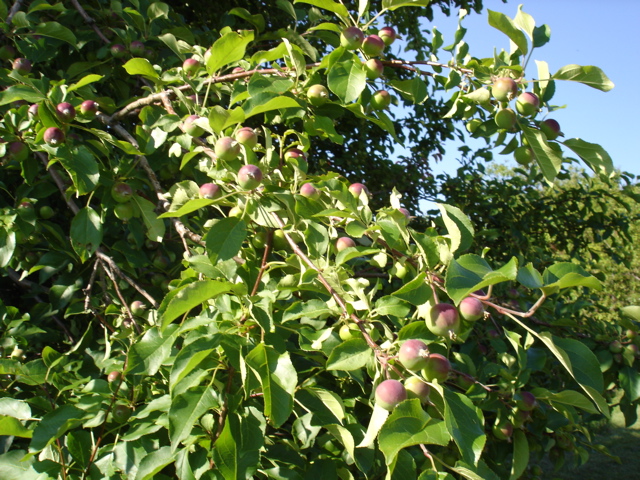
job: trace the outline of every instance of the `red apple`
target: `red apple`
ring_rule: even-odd
[[[262,171],[257,166],[249,164],[241,167],[238,173],[238,183],[240,187],[246,190],[252,190],[256,188],[261,184],[263,177]]]
[[[540,103],[538,96],[536,94],[529,92],[524,92],[517,98],[516,103],[516,108],[519,113],[524,116],[534,116],[538,111]]]
[[[80,112],[84,117],[89,118],[94,118],[97,113],[98,109],[98,105],[95,101],[91,100],[84,100],[80,106]]]
[[[376,57],[382,54],[386,46],[383,40],[379,36],[374,34],[375,35],[370,35],[363,40],[362,49],[365,54],[370,57]]]
[[[194,122],[202,118],[197,115],[189,115],[185,120],[183,124],[183,128],[186,133],[194,137],[198,137],[204,134],[205,130]]]
[[[236,159],[240,155],[241,151],[241,146],[234,138],[225,136],[218,139],[215,145],[214,150],[216,156],[223,160],[227,161],[231,161]]]
[[[49,127],[45,132],[43,138],[46,143],[51,146],[57,146],[65,142],[65,136],[61,129],[54,127]]]
[[[370,58],[365,64],[365,70],[367,78],[371,80],[374,80],[382,76],[384,70],[384,66],[380,60],[375,58]]]
[[[385,90],[379,90],[373,94],[370,101],[371,107],[375,110],[383,110],[389,107],[391,100],[391,96],[389,92]]]
[[[349,237],[341,237],[339,238],[338,238],[335,245],[336,245],[336,250],[339,252],[344,250],[347,248],[351,248],[356,246],[356,244],[354,240]]]
[[[355,50],[361,47],[363,43],[364,39],[364,33],[357,27],[353,26],[345,29],[341,34],[341,45],[349,50]]]
[[[407,392],[404,386],[399,380],[389,379],[380,383],[377,387],[375,393],[375,400],[376,404],[386,410],[391,410],[407,398]]]
[[[65,123],[69,123],[75,118],[76,114],[75,108],[70,103],[66,102],[61,102],[63,103],[58,104],[56,108],[57,113],[60,120]]]
[[[315,186],[310,183],[304,183],[300,188],[300,194],[305,197],[315,199],[319,198],[320,194],[320,192]]]
[[[113,44],[110,48],[111,55],[115,58],[122,58],[126,53],[126,49],[123,45],[119,44]]]
[[[31,72],[32,67],[32,63],[28,59],[22,58],[17,58],[13,61],[12,66],[13,70],[22,75],[26,75]]]
[[[507,77],[502,77],[495,80],[491,89],[493,95],[496,100],[503,102],[508,102],[513,99],[517,95],[518,89],[517,83],[511,78]]]
[[[425,367],[427,362],[427,358],[429,354],[428,347],[425,343],[420,340],[414,339],[409,339],[401,345],[398,355],[398,359],[403,366],[409,370],[419,370]]]
[[[217,184],[213,183],[206,183],[201,185],[199,191],[201,197],[207,199],[214,199],[220,197],[222,192],[221,192],[220,188]]]
[[[452,305],[444,303],[438,303],[431,308],[429,316],[426,320],[426,325],[429,330],[436,335],[445,337],[449,337],[453,334],[457,334],[460,329],[460,321],[457,309]]]
[[[397,34],[393,27],[386,26],[379,30],[378,35],[383,41],[387,47],[390,45],[397,39]]]
[[[197,59],[193,58],[187,58],[183,63],[183,71],[189,76],[191,76],[195,74],[200,69],[201,65],[201,64]]]
[[[247,149],[252,150],[257,144],[258,137],[254,129],[247,127],[243,127],[238,130],[235,134],[235,138],[237,142],[246,147]]]
[[[428,356],[426,365],[422,370],[423,377],[428,381],[432,381],[436,380],[441,383],[447,380],[452,367],[448,359],[441,354],[433,353]]]

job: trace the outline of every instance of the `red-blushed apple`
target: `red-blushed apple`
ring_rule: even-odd
[[[461,323],[459,317],[458,310],[452,305],[444,303],[439,303],[430,308],[429,316],[426,320],[426,325],[429,330],[436,335],[449,338],[459,332]]]
[[[370,194],[367,188],[364,184],[360,183],[352,183],[348,188],[349,192],[357,198],[359,198],[362,192],[363,192],[367,195],[365,196],[370,196]]]
[[[391,94],[386,90],[379,90],[373,94],[370,100],[370,104],[373,110],[383,110],[389,107],[391,103]]]
[[[231,161],[237,159],[241,152],[241,147],[239,143],[232,137],[224,136],[217,140],[214,147],[214,151],[217,157],[223,160],[227,161]]]
[[[525,391],[520,391],[514,395],[514,399],[517,406],[519,410],[524,411],[531,411],[537,407],[537,402],[535,396],[531,392]]]
[[[238,183],[240,187],[246,190],[252,190],[256,188],[261,184],[263,177],[262,170],[261,172],[260,168],[254,165],[248,164],[241,167],[238,173]]]
[[[126,48],[121,44],[113,44],[110,48],[111,55],[115,58],[123,58],[126,53]]]
[[[71,122],[75,118],[76,114],[75,107],[74,109],[73,105],[67,102],[63,102],[56,105],[56,110],[58,117],[62,122],[67,123]]]
[[[381,382],[377,387],[375,393],[375,403],[382,408],[389,411],[393,410],[399,403],[407,399],[407,392],[404,386],[400,381],[393,379],[388,379]]]
[[[534,158],[534,154],[532,149],[525,145],[517,147],[514,151],[514,158],[519,165],[525,166],[530,164]]]
[[[108,374],[107,379],[107,380],[109,383],[113,383],[119,381],[121,377],[121,372],[119,371],[112,371]]]
[[[475,321],[480,319],[484,317],[484,306],[482,302],[478,299],[474,297],[465,297],[460,303],[458,307],[460,314],[464,320],[469,321]]]
[[[447,358],[440,354],[435,353],[431,353],[427,358],[426,364],[421,373],[424,379],[430,382],[436,380],[440,383],[442,383],[447,380],[452,369],[451,364]]]
[[[356,246],[355,242],[352,238],[348,237],[341,237],[339,238],[338,238],[335,245],[338,252],[345,250],[347,248],[351,248]]]
[[[201,185],[199,189],[199,193],[202,198],[207,199],[214,199],[220,197],[222,192],[218,184],[212,183],[206,183]]]
[[[144,56],[145,52],[145,46],[143,42],[139,41],[136,40],[131,42],[129,50],[131,54],[137,57],[141,57]]]
[[[8,153],[9,157],[18,162],[22,162],[28,158],[29,149],[25,143],[19,141],[15,141],[10,143],[8,147]]]
[[[320,192],[315,186],[310,183],[304,183],[300,188],[300,195],[301,195],[308,198],[315,199],[319,198],[320,196]]]
[[[382,54],[386,46],[383,40],[377,35],[373,34],[366,37],[363,42],[362,46],[362,50],[367,56],[372,57],[376,57]]]
[[[386,46],[390,46],[397,38],[397,34],[394,28],[386,26],[378,31],[378,36],[382,39]]]
[[[249,150],[253,150],[257,144],[258,140],[258,137],[255,130],[250,127],[241,127],[235,134],[235,138],[237,142],[244,146]]]
[[[39,105],[37,104],[33,104],[29,107],[28,112],[29,115],[34,117],[38,115],[39,107]]]
[[[117,182],[112,186],[111,193],[112,197],[116,202],[121,203],[125,203],[130,201],[133,195],[133,191],[130,185],[124,182]]]
[[[362,45],[365,37],[362,31],[358,27],[352,26],[342,31],[340,39],[342,46],[349,50],[354,50],[359,49]]]
[[[324,105],[328,101],[329,97],[329,93],[327,89],[324,85],[318,84],[314,84],[309,87],[307,91],[307,97],[311,105],[318,107]]]
[[[113,407],[112,413],[112,417],[115,422],[120,423],[124,423],[130,419],[131,413],[131,409],[125,405],[119,404]]]
[[[548,140],[555,140],[561,133],[561,129],[559,124],[556,120],[552,119],[544,119],[540,124],[540,130],[544,133]]]
[[[128,203],[118,203],[114,208],[114,214],[116,217],[124,222],[128,222],[134,216],[135,212],[133,207],[131,203],[127,202]]]
[[[86,100],[81,103],[80,108],[80,114],[86,118],[91,118],[95,117],[98,111],[99,106],[95,101],[91,100]]]
[[[186,133],[194,137],[198,137],[204,134],[205,130],[194,122],[202,118],[197,115],[189,115],[185,120],[183,124],[183,128]]]
[[[427,345],[420,340],[414,339],[409,339],[404,342],[399,349],[398,358],[402,365],[409,370],[419,370],[425,367],[427,362],[427,357],[429,353]]]
[[[384,71],[384,66],[380,60],[376,58],[371,58],[365,62],[364,66],[366,75],[368,79],[373,80],[381,77]]]
[[[183,72],[189,76],[191,76],[198,72],[201,66],[201,64],[197,59],[193,58],[189,58],[183,61]]]
[[[608,347],[610,352],[616,354],[616,353],[620,353],[623,351],[623,347],[622,343],[618,340],[614,340],[610,342]]]
[[[408,209],[404,208],[405,207],[401,207],[397,209],[409,220],[411,219],[411,215]]]
[[[518,92],[518,87],[516,82],[512,78],[506,77],[502,77],[495,80],[492,86],[491,91],[495,99],[502,102],[508,102],[514,98],[515,98]]]
[[[516,104],[516,109],[521,115],[530,117],[535,115],[538,111],[540,103],[539,99],[537,95],[531,92],[525,92],[517,97]]]
[[[16,58],[12,64],[12,69],[21,75],[27,75],[32,69],[32,64],[30,60],[23,58]]]
[[[63,132],[60,128],[56,127],[50,127],[45,130],[43,138],[46,143],[51,146],[57,146],[65,142],[65,136]]]
[[[430,389],[431,387],[418,376],[414,376],[407,378],[404,382],[404,386],[407,392],[407,398],[411,399],[414,398],[418,398],[422,404],[427,403],[429,399]]]
[[[510,439],[513,433],[513,424],[508,421],[502,421],[495,424],[492,428],[492,432],[497,439],[501,440],[505,440],[505,441]]]
[[[17,55],[17,51],[16,50],[13,46],[9,45],[4,45],[0,47],[0,59],[3,60],[8,60],[13,59]]]
[[[286,151],[284,155],[284,159],[288,162],[293,164],[297,167],[304,172],[306,172],[308,168],[307,157],[305,153],[301,150],[297,148],[293,148]]]
[[[130,308],[131,311],[133,315],[138,316],[142,316],[147,308],[143,301],[137,300],[136,300],[131,303]]]
[[[517,118],[515,112],[511,109],[507,108],[503,108],[498,111],[495,115],[494,120],[496,124],[500,129],[511,130],[514,128],[517,122]]]

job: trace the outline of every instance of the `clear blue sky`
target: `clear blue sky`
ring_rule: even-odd
[[[472,14],[463,20],[463,26],[468,29],[465,39],[470,46],[470,54],[479,57],[491,56],[493,48],[509,50],[509,37],[488,25],[486,9],[502,12],[512,18],[516,15],[518,4],[523,3],[523,10],[533,16],[537,25],[546,24],[551,27],[551,42],[535,51],[531,60],[543,60],[548,62],[551,74],[566,64],[594,65],[600,67],[615,84],[615,88],[607,93],[573,82],[556,82],[556,93],[551,103],[555,105],[565,105],[567,107],[549,116],[559,121],[566,138],[578,137],[603,146],[610,154],[616,167],[640,176],[640,131],[637,116],[640,111],[640,97],[637,86],[640,75],[640,0],[531,0],[527,2],[503,2],[499,0],[484,0],[485,9],[480,15]],[[445,36],[445,45],[451,44],[457,25],[457,18],[450,18],[440,15],[435,18],[433,23]],[[436,173],[443,171],[453,173],[459,165],[455,155],[456,145],[447,145],[448,153],[444,161],[433,168]],[[532,61],[528,67],[527,78],[537,78],[536,64]],[[510,161],[510,156],[496,156],[497,160]],[[441,60],[445,61],[449,58],[442,55]]]

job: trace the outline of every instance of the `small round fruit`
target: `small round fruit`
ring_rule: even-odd
[[[513,433],[513,426],[511,422],[506,421],[498,424],[495,424],[492,428],[492,432],[497,439],[502,440],[509,440]]]
[[[146,306],[143,302],[139,300],[136,300],[131,303],[130,308],[132,314],[138,316],[142,316],[146,310]]]
[[[371,58],[365,62],[365,72],[368,79],[373,80],[381,77],[384,71],[384,66],[380,60],[375,58]]]
[[[514,152],[514,158],[518,164],[525,166],[531,163],[534,158],[534,154],[532,149],[527,146],[523,146],[517,147]]]
[[[384,90],[379,90],[372,95],[370,102],[371,107],[375,110],[383,110],[389,107],[391,103],[391,95],[388,91]]]
[[[418,376],[412,376],[405,380],[404,385],[407,392],[407,396],[409,399],[414,398],[418,398],[422,404],[426,403],[429,399],[430,390],[430,386],[426,383]]]
[[[254,165],[248,164],[241,167],[238,173],[238,183],[240,187],[246,190],[252,190],[256,188],[261,184],[263,177],[262,170],[261,172],[260,168]]]
[[[386,379],[377,386],[375,393],[375,401],[377,405],[384,409],[389,411],[396,407],[401,402],[407,399],[407,392],[404,386],[400,381],[392,379]]]
[[[114,213],[117,218],[125,222],[131,219],[134,215],[134,210],[132,204],[129,202],[125,203],[118,203],[114,208]]]
[[[126,183],[122,182],[118,182],[113,185],[111,190],[111,194],[114,200],[119,203],[123,203],[128,202],[131,200],[133,193],[131,186]]]
[[[57,146],[65,142],[65,136],[61,129],[57,127],[49,127],[45,132],[43,138],[46,143],[51,146]]]
[[[113,383],[119,381],[121,377],[121,372],[119,371],[113,371],[109,373],[107,377],[107,380],[109,383]]]
[[[440,354],[435,353],[431,353],[427,358],[426,364],[421,373],[427,381],[432,381],[436,380],[440,383],[445,382],[449,376],[451,369],[451,364],[447,358]]]
[[[22,58],[16,58],[12,64],[12,69],[21,75],[26,75],[31,72],[32,67],[32,63],[28,59]]]
[[[503,102],[508,102],[512,100],[517,95],[518,89],[517,83],[511,78],[507,77],[502,77],[495,80],[491,89],[493,95],[496,100]]]
[[[429,316],[426,320],[426,325],[429,330],[436,335],[447,337],[458,333],[460,329],[460,321],[457,309],[452,305],[444,303],[440,303],[435,305],[431,308]]]
[[[214,150],[217,157],[223,160],[227,161],[231,161],[237,159],[241,152],[241,146],[234,138],[225,136],[218,139],[215,145]]]
[[[115,58],[122,58],[126,53],[126,49],[123,45],[119,44],[115,44],[110,47],[110,49],[111,55]]]
[[[197,59],[193,58],[187,58],[183,63],[183,71],[189,76],[191,76],[195,74],[200,69],[201,65],[201,64]]]
[[[370,194],[367,188],[364,184],[360,183],[352,183],[348,188],[349,192],[357,198],[359,198],[363,190],[366,195],[367,196],[371,195]]]
[[[28,114],[33,117],[36,117],[38,114],[39,109],[39,105],[37,104],[33,104],[29,107],[28,112]]]
[[[243,127],[238,130],[235,135],[236,141],[247,148],[247,149],[252,150],[257,144],[258,138],[255,130],[249,127]]]
[[[474,297],[466,297],[460,302],[459,309],[460,314],[464,320],[469,321],[475,321],[480,319],[484,317],[484,307],[481,301]]]
[[[292,148],[288,150],[287,150],[284,155],[284,159],[288,161],[292,159],[296,159],[299,163],[301,159],[302,160],[306,161],[306,154],[301,150],[297,148]]]
[[[200,196],[205,199],[214,199],[220,197],[221,193],[222,193],[220,188],[217,184],[213,183],[206,183],[201,185],[199,191]]]
[[[85,100],[80,106],[80,112],[84,117],[89,118],[94,118],[97,113],[98,109],[98,105],[95,101],[91,100]]]
[[[314,84],[308,88],[307,93],[307,97],[312,106],[318,107],[324,105],[328,101],[329,97],[329,93],[327,89],[324,85],[318,84]]]
[[[620,353],[623,351],[623,347],[620,341],[618,340],[614,340],[609,343],[609,351],[612,353],[617,354],[615,353]]]
[[[52,207],[45,205],[40,208],[39,212],[39,216],[43,219],[47,220],[53,217],[55,213]]]
[[[353,26],[345,29],[341,34],[340,40],[342,46],[349,50],[354,50],[358,49],[362,46],[364,39],[364,33],[357,27]]]
[[[516,108],[519,113],[524,116],[534,116],[538,111],[540,103],[538,96],[536,94],[529,92],[525,92],[518,96],[516,103]]]
[[[15,142],[11,142],[8,147],[8,155],[13,159],[18,162],[22,162],[26,160],[29,154],[29,149],[25,143],[17,141]]]
[[[361,332],[356,326],[352,327],[348,324],[343,324],[339,330],[339,336],[341,340],[345,341],[361,337]]]
[[[131,54],[137,57],[141,57],[144,56],[145,52],[145,46],[143,42],[139,41],[135,41],[131,42],[129,50],[130,50]]]
[[[118,423],[124,423],[130,418],[131,414],[131,409],[125,405],[116,405],[113,409],[112,414],[113,420]]]
[[[540,123],[540,130],[544,133],[548,140],[554,140],[560,135],[561,131],[559,123],[553,119],[546,119]]]
[[[71,122],[76,116],[76,112],[74,108],[70,103],[66,102],[61,102],[63,103],[58,104],[56,108],[57,113],[59,118],[62,122],[67,123]]]
[[[197,115],[189,115],[185,120],[183,124],[183,128],[186,133],[194,137],[199,137],[205,133],[204,129],[195,123],[195,122],[201,118]]]
[[[373,34],[366,37],[363,42],[362,46],[362,50],[367,56],[372,57],[376,57],[382,54],[386,46],[382,38],[377,35]]]
[[[335,245],[336,245],[336,250],[339,252],[344,250],[347,248],[351,248],[356,246],[356,244],[354,240],[349,237],[341,237],[339,238],[338,238]]]
[[[300,188],[300,195],[304,196],[304,197],[312,199],[316,199],[320,197],[320,192],[315,186],[310,183],[304,183]]]
[[[383,41],[386,46],[390,46],[397,38],[397,33],[391,26],[386,26],[378,31],[378,35]]]
[[[409,370],[419,370],[426,367],[427,362],[427,358],[429,354],[428,348],[426,344],[420,340],[414,339],[409,339],[402,344],[399,350],[398,357],[399,360],[402,365]]]
[[[473,134],[483,122],[479,119],[475,118],[475,119],[470,120],[465,126],[468,132]]]
[[[228,213],[228,217],[235,217],[240,218],[244,215],[244,210],[238,206],[235,206],[230,209]]]
[[[497,126],[501,129],[511,130],[515,127],[516,123],[516,114],[512,109],[506,108],[504,109],[500,109],[495,115],[494,120]]]
[[[535,396],[531,392],[525,391],[520,391],[514,395],[514,399],[519,410],[527,412],[531,411],[537,407],[537,402]]]

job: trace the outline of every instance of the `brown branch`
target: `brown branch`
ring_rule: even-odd
[[[107,255],[99,249],[96,253],[96,256],[102,261],[107,263],[111,270],[113,272],[128,283],[134,288],[149,301],[154,308],[158,308],[159,305],[156,300],[134,281],[123,272],[110,256]]]
[[[130,321],[134,326],[138,334],[142,333],[141,332],[140,328],[135,319],[126,300],[124,298],[121,292],[117,281],[114,274],[111,270],[110,265],[99,257],[100,262],[104,270],[107,274],[111,280],[114,286],[117,295],[120,300],[122,305],[124,306]]]
[[[97,25],[94,19],[90,16],[87,13],[84,9],[80,4],[78,0],[70,0],[76,9],[83,18],[86,23],[89,24],[99,37],[106,45],[111,43],[103,33]]]

